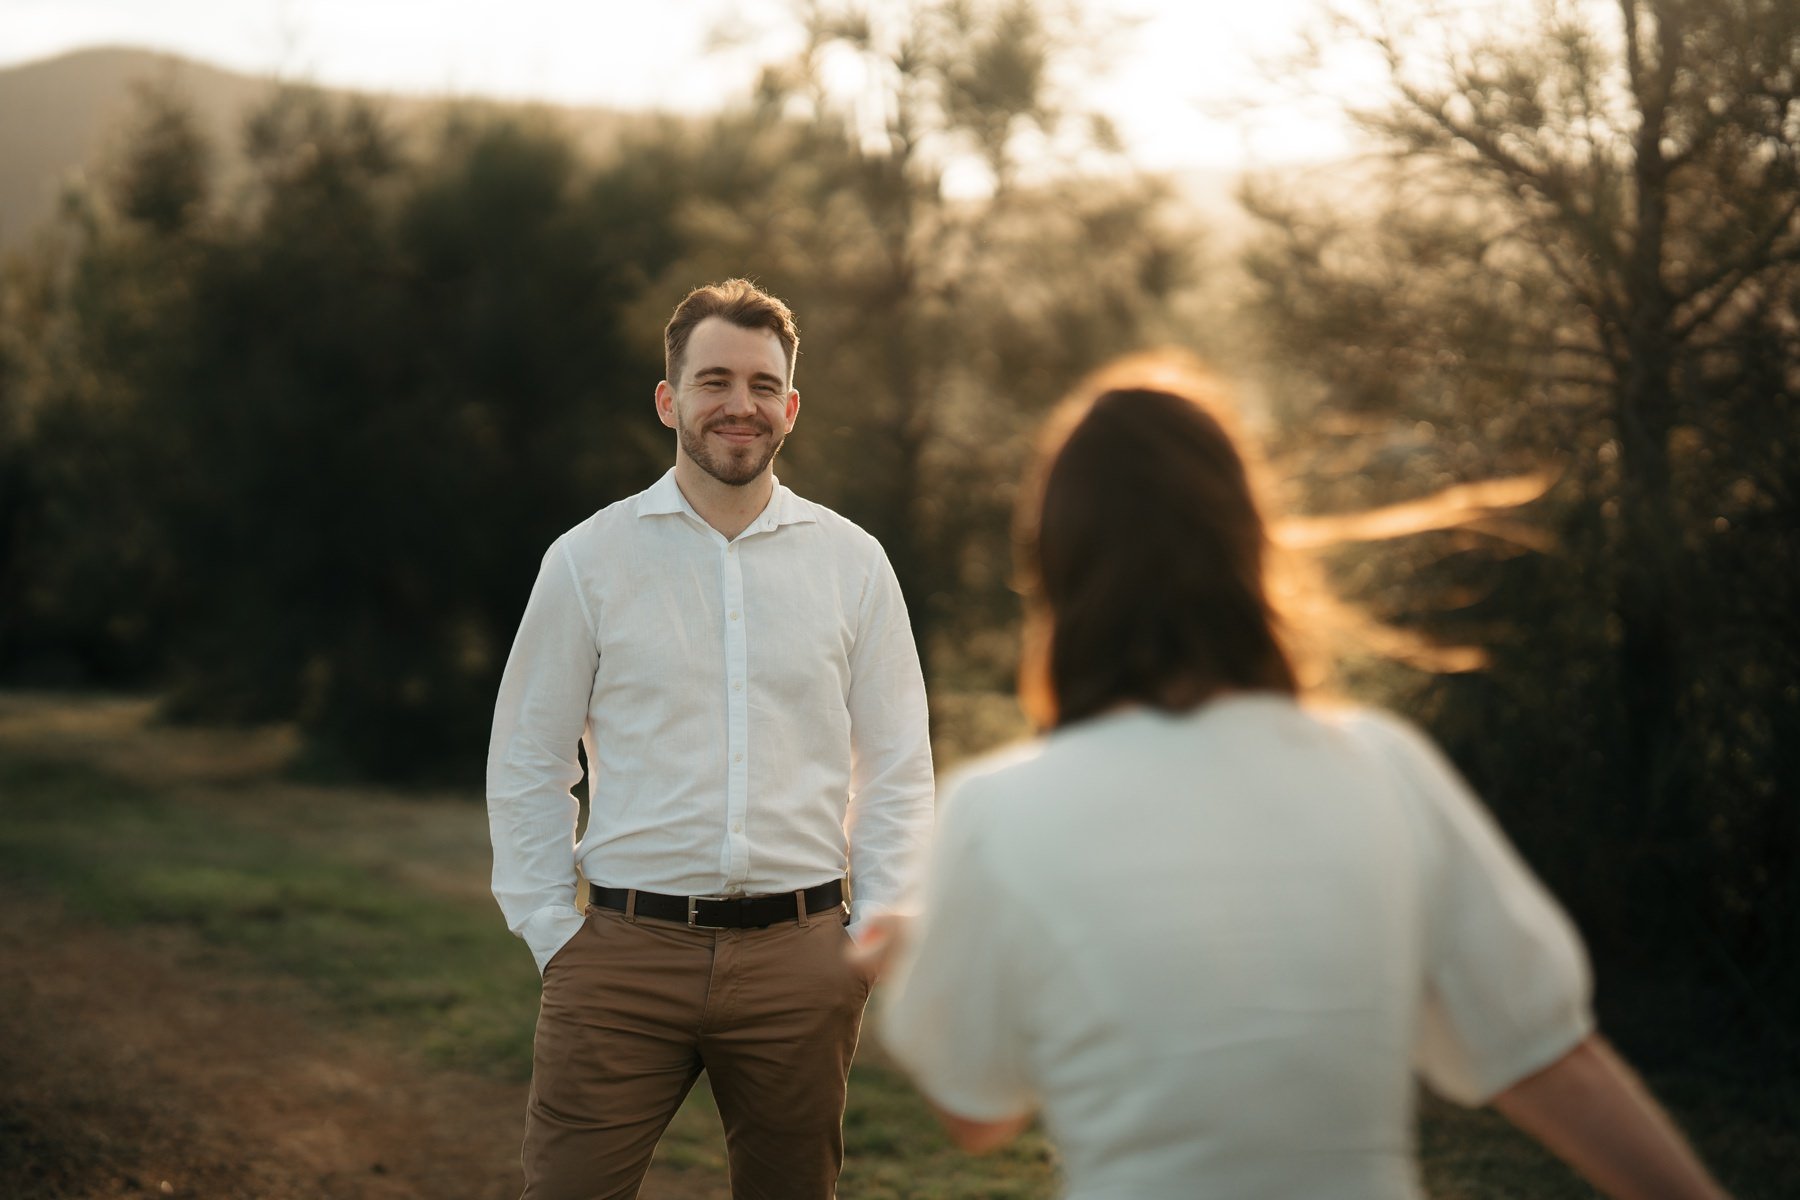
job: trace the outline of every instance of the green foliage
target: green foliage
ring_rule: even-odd
[[[14,465],[1,485],[11,516],[0,571],[8,618],[0,633],[0,662],[49,682],[74,682],[86,677],[135,678],[155,668],[168,627],[162,600],[170,563],[147,493],[159,476],[141,420],[141,397],[167,380],[190,274],[200,251],[194,208],[203,200],[204,146],[182,132],[188,117],[177,96],[151,89],[137,123],[141,133],[110,174],[110,194],[74,195],[67,210],[67,239],[36,258],[8,262],[0,279],[0,444]],[[114,205],[141,210],[152,223],[115,219]]]
[[[782,462],[786,479],[877,533],[900,573],[932,671],[967,685],[1003,685],[1012,663],[1009,511],[1026,429],[1077,373],[1149,335],[1191,278],[1190,235],[1163,188],[1136,178],[1024,178],[1025,143],[1067,128],[1063,79],[1081,41],[1062,14],[1014,1],[807,11],[804,56],[768,76],[752,103],[705,122],[650,121],[593,163],[548,118],[464,107],[434,130],[396,131],[374,106],[288,89],[254,113],[244,133],[248,183],[224,197],[205,190],[213,155],[177,94],[146,91],[105,193],[77,196],[58,244],[14,270],[0,327],[0,399],[10,423],[0,450],[28,465],[9,479],[0,587],[21,600],[0,637],[0,673],[52,681],[152,682],[173,687],[173,711],[195,718],[297,718],[311,735],[313,770],[415,778],[474,770],[510,633],[545,544],[590,511],[650,482],[669,455],[647,399],[661,369],[661,320],[694,282],[745,272],[793,302],[805,327],[803,424]],[[842,52],[858,55],[891,105],[880,125],[823,86],[821,60]],[[958,196],[944,182],[959,163],[987,173],[993,196]]]
[[[198,133],[194,117],[182,97],[164,85],[139,84],[136,93],[136,123],[126,136],[130,148],[113,183],[113,203],[121,216],[163,238],[178,233],[202,214],[208,198],[211,148]]]
[[[289,90],[254,115],[245,135],[252,185],[231,204],[196,213],[199,197],[169,200],[203,172],[205,150],[176,99],[153,96],[111,202],[90,204],[66,260],[38,266],[37,306],[8,325],[38,324],[44,352],[7,375],[30,412],[31,472],[17,507],[20,545],[6,565],[24,577],[25,645],[57,647],[87,677],[160,679],[173,685],[177,713],[253,720],[294,716],[315,737],[315,766],[410,779],[467,770],[480,756],[498,670],[539,556],[553,537],[605,500],[646,484],[660,469],[661,448],[631,427],[658,372],[656,355],[626,333],[624,315],[644,277],[634,249],[608,239],[613,211],[644,208],[616,181],[577,163],[566,135],[522,117],[459,112],[433,138],[404,140],[371,107]],[[14,644],[14,663],[31,673],[26,647]]]
[[[476,770],[498,674],[540,554],[558,532],[656,477],[670,454],[648,400],[661,370],[660,328],[676,299],[703,280],[750,274],[793,303],[802,318],[804,418],[781,466],[787,480],[876,533],[898,568],[933,673],[964,687],[1004,686],[1012,657],[1007,516],[1026,429],[1076,374],[1120,349],[1153,337],[1191,275],[1190,234],[1165,188],[1137,177],[1028,177],[1026,144],[1071,126],[1062,88],[1082,41],[1063,13],[1021,1],[807,9],[805,53],[769,74],[749,104],[704,121],[646,120],[595,162],[545,115],[463,106],[432,128],[399,131],[370,103],[287,89],[253,113],[244,131],[242,185],[209,192],[211,148],[176,93],[148,90],[101,191],[77,195],[56,239],[12,267],[0,299],[0,455],[21,465],[0,495],[0,593],[18,601],[0,637],[0,673],[38,681],[151,683],[173,689],[172,712],[192,718],[297,719],[311,737],[310,771],[418,779]],[[879,122],[823,85],[824,58],[860,55],[887,107]],[[945,183],[954,168],[985,172],[992,195],[960,195]]]

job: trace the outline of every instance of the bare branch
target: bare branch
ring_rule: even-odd
[[[1498,138],[1474,123],[1458,121],[1448,113],[1446,98],[1428,96],[1412,85],[1396,80],[1394,85],[1412,110],[1455,141],[1464,143],[1518,187],[1529,189],[1550,204],[1564,223],[1578,233],[1587,248],[1609,271],[1617,266],[1619,249],[1591,213],[1584,213],[1578,196],[1561,172],[1527,163],[1502,145]]]
[[[1731,261],[1723,263],[1672,298],[1677,306],[1696,300],[1715,288],[1719,289],[1716,295],[1674,326],[1672,335],[1677,341],[1684,340],[1719,313],[1746,281],[1770,266],[1800,260],[1800,242],[1780,252],[1773,251],[1783,234],[1791,229],[1800,213],[1800,196],[1796,196],[1781,215],[1769,224],[1749,247]]]

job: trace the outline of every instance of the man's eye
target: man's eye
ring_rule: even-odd
[[[700,385],[702,389],[715,391],[724,389],[726,385],[724,381],[716,379],[703,380]]]

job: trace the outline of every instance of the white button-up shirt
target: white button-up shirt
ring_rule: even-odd
[[[729,542],[695,513],[669,472],[648,490],[606,508],[557,539],[544,559],[502,678],[489,751],[487,789],[494,856],[493,888],[510,928],[529,944],[540,969],[582,925],[574,894],[578,874],[596,883],[679,895],[776,893],[851,876],[854,924],[897,904],[907,890],[933,815],[933,781],[924,686],[901,592],[880,545],[854,524],[776,483],[765,511]],[[589,764],[590,817],[583,838],[575,840],[580,744]]]

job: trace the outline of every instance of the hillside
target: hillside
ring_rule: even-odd
[[[99,161],[129,115],[136,88],[146,83],[172,86],[188,97],[207,135],[221,148],[235,148],[244,114],[281,84],[277,80],[241,74],[166,53],[113,47],[82,50],[52,58],[0,69],[0,250],[19,246],[52,217],[65,187]],[[647,117],[608,109],[540,106],[563,122],[584,147],[595,151],[615,142],[624,130]],[[377,101],[401,123],[416,125],[449,105],[450,99],[382,96]]]
[[[207,133],[223,145],[234,139],[240,113],[270,90],[271,83],[168,55],[118,47],[83,51],[0,70],[0,246],[15,246],[53,215],[62,189],[95,161],[130,110],[134,86],[141,82],[167,82],[188,94]]]
[[[189,99],[207,136],[224,152],[217,167],[229,175],[245,114],[282,84],[279,80],[234,72],[173,54],[126,47],[93,48],[0,69],[0,252],[23,245],[52,218],[64,189],[98,164],[126,126],[137,89],[144,84],[172,86]],[[1225,168],[1176,171],[1172,179],[1226,245],[1236,243],[1250,226],[1234,199],[1240,173]],[[616,145],[623,133],[656,118],[649,112],[543,104],[529,106],[535,114],[552,116],[589,153],[601,153]],[[403,127],[426,126],[451,103],[483,103],[499,108],[527,107],[469,97],[421,97],[383,94],[372,97]],[[1283,177],[1304,175],[1306,169],[1288,168],[1276,172]],[[341,89],[325,89],[340,96],[353,94]]]

